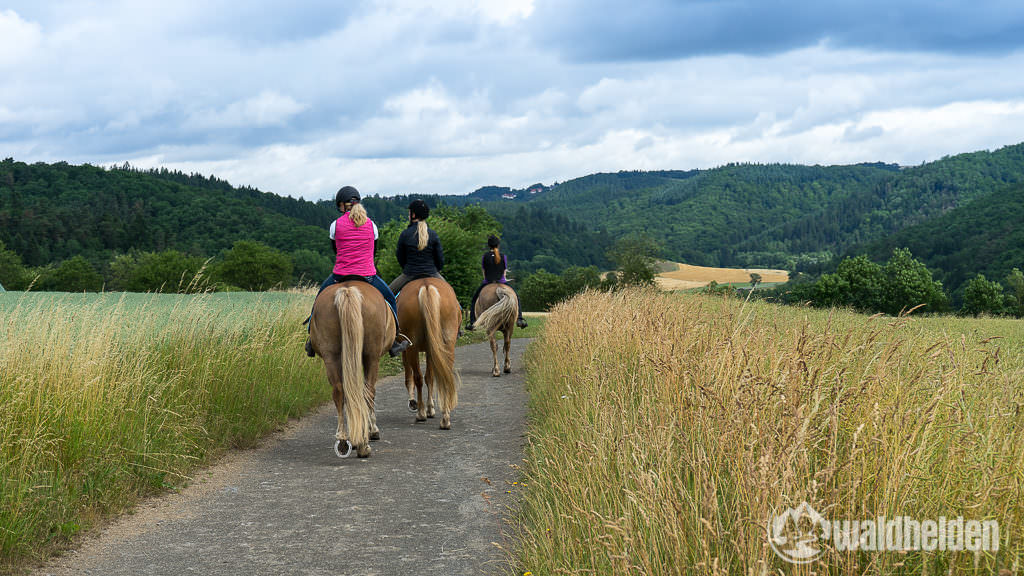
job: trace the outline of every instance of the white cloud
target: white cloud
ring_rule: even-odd
[[[37,23],[26,21],[12,10],[0,11],[0,70],[25,63],[26,59],[36,50],[42,37],[41,27]]]
[[[0,147],[22,160],[137,164],[211,173],[234,182],[297,196],[327,197],[345,182],[374,193],[466,193],[485,184],[512,185],[560,181],[598,171],[708,167],[735,161],[823,163],[885,160],[913,164],[948,154],[1015,143],[1023,139],[1024,52],[964,55],[841,49],[826,42],[768,56],[734,54],[645,61],[638,59],[607,62],[565,61],[530,32],[547,8],[533,2],[451,0],[427,4],[410,0],[355,3],[340,12],[328,1],[238,11],[230,2],[186,1],[171,9],[149,3],[101,2],[59,9],[40,2],[0,13],[0,66],[13,80],[0,83]]]
[[[286,95],[274,91],[268,90],[246,99],[231,103],[221,110],[200,110],[192,114],[187,124],[188,128],[203,129],[229,127],[253,127],[284,126],[292,117],[306,109],[307,106]]]

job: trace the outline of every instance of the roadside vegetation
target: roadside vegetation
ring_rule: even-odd
[[[101,517],[129,509],[142,497],[187,483],[190,472],[230,447],[252,447],[260,437],[331,398],[321,362],[307,358],[302,349],[305,330],[302,324],[312,302],[312,294],[250,293],[188,295],[7,293],[0,300],[0,571],[67,546],[78,532],[96,524]],[[388,360],[382,370],[397,373],[398,363]]]
[[[585,293],[555,307],[527,359],[530,396],[529,439],[520,488],[518,573],[671,574],[906,574],[995,573],[1004,568],[1017,570],[1024,555],[1024,501],[1020,497],[1024,452],[1024,324],[1016,320],[869,316],[848,311],[802,308],[704,295],[667,294],[648,288]],[[1000,522],[1000,552],[840,553],[826,547],[820,560],[802,567],[783,563],[769,547],[766,526],[774,516],[805,501],[827,518],[850,520],[902,515],[922,519],[962,517]]]

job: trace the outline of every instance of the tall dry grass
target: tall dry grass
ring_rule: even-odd
[[[1020,321],[869,317],[843,311],[808,310],[701,296],[684,296],[632,290],[613,294],[588,292],[556,308],[529,354],[530,428],[520,510],[519,569],[537,574],[923,574],[1020,572],[1024,521],[1024,325]],[[924,519],[959,516],[1000,522],[1001,547],[998,553],[840,553],[828,548],[819,561],[802,567],[784,563],[769,548],[766,527],[773,515],[805,501],[828,518],[849,520],[901,515]]]
[[[312,294],[98,295],[8,293],[0,296],[0,568],[42,555],[63,544],[102,515],[127,509],[141,496],[187,481],[188,472],[228,446],[250,446],[262,435],[330,398],[321,362],[308,359],[301,350],[306,331],[301,324],[312,302]]]

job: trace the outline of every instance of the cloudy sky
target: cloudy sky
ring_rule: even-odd
[[[550,184],[599,171],[706,168],[732,162],[846,163],[880,161],[914,164],[961,152],[995,148],[1024,141],[1024,4],[1016,0],[634,0],[618,2],[607,0],[291,0],[72,1],[0,1],[0,156],[25,161],[119,164],[197,171],[284,195],[323,198],[349,183],[370,194],[464,194],[484,185]]]

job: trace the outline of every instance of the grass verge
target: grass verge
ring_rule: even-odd
[[[300,322],[308,315],[312,294],[250,293],[189,295],[6,293],[0,299],[0,571],[17,569],[69,545],[80,531],[96,524],[101,518],[130,509],[140,498],[187,483],[188,473],[230,447],[251,447],[263,436],[331,398],[321,362],[308,359],[302,350],[306,331]],[[399,362],[386,358],[381,371],[390,374],[399,372]]]
[[[710,297],[630,290],[614,294],[588,292],[553,309],[545,330],[529,351],[530,429],[518,520],[517,572],[539,574],[887,574],[1018,573],[1023,555],[1024,501],[1024,322],[1009,320],[869,317],[843,311],[812,310]],[[912,551],[894,552],[839,551],[833,541],[818,540],[822,555],[802,567],[783,562],[769,546],[767,530],[772,517],[803,502],[834,521],[909,516],[920,520],[959,517],[999,521],[999,552]]]

